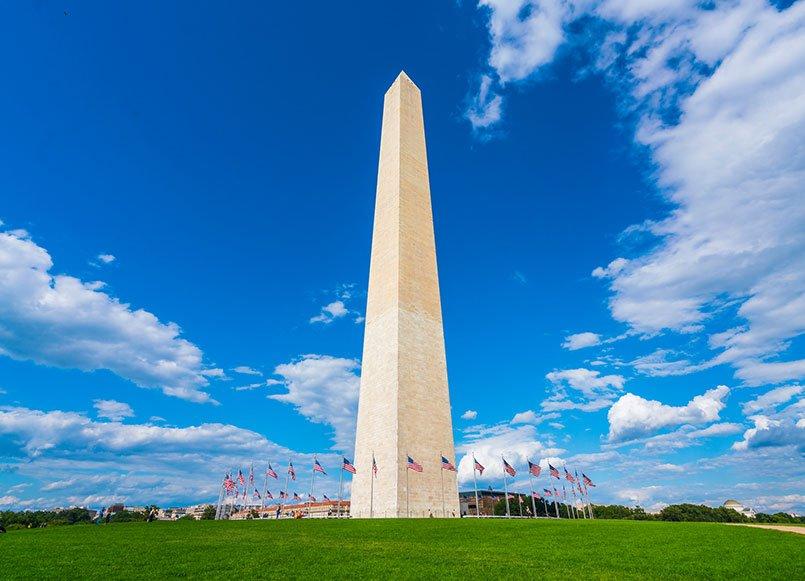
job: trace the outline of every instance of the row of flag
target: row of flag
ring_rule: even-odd
[[[571,484],[570,488],[575,500],[577,487],[583,503],[586,495],[587,503],[583,504],[592,519],[592,509],[590,504],[588,487],[596,486],[590,478],[582,471],[580,479],[578,469],[571,473],[563,466],[564,478]],[[507,481],[505,475],[513,477],[517,476],[517,469],[508,462],[505,458],[501,457],[504,474],[504,491],[508,516],[509,512],[508,500],[515,498],[508,493]],[[527,460],[529,478],[538,477],[542,474],[542,468],[539,463],[535,463]],[[551,497],[557,501],[559,497],[559,492],[554,484],[549,488],[543,488],[543,494],[547,497]],[[547,463],[549,478],[561,480],[562,476],[557,468],[549,462]],[[473,473],[483,474],[485,468],[473,455]],[[539,492],[533,489],[532,483],[531,498],[545,500]],[[567,491],[562,483],[562,498],[567,500]],[[554,502],[557,517],[559,516],[558,505]],[[476,482],[476,500],[477,498],[477,480]],[[576,509],[574,501],[574,514]],[[566,508],[570,514],[570,509]]]

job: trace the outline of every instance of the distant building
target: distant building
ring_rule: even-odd
[[[726,508],[734,510],[745,516],[749,518],[755,518],[755,511],[750,507],[745,507],[737,501],[732,499],[729,499],[722,504]]]
[[[305,503],[289,504],[282,507],[280,518],[294,518],[298,513],[307,518],[326,518],[349,517],[350,500],[334,501],[330,501]],[[279,505],[270,505],[263,508],[253,507],[233,513],[229,518],[233,520],[244,520],[252,518],[265,519],[276,519],[276,512]]]
[[[478,491],[478,505],[481,510],[476,510],[476,499],[474,491],[463,492],[459,492],[460,516],[472,516],[479,514],[482,516],[490,516],[494,515],[494,507],[497,502],[504,499],[505,493],[502,491],[495,491],[491,489]]]

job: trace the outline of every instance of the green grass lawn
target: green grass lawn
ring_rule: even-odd
[[[213,521],[60,527],[15,531],[0,536],[0,579],[29,578],[234,577],[244,579],[259,577],[370,577],[560,578],[582,581],[587,577],[616,579],[629,578],[740,578],[805,579],[805,537],[791,533],[716,524],[619,521],[481,520],[461,519],[457,520],[259,521]]]

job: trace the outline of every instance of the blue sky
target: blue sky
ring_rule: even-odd
[[[803,510],[805,267],[802,136],[805,132],[805,7],[750,0],[712,3],[618,0],[578,2],[488,0],[468,2],[283,6],[260,3],[114,6],[89,2],[70,7],[43,2],[8,7],[0,40],[4,61],[0,174],[0,507],[154,502],[164,505],[212,500],[224,470],[251,462],[308,465],[316,452],[334,475],[339,453],[352,454],[383,92],[403,68],[423,92],[454,426],[462,488],[472,485],[468,451],[490,466],[482,485],[501,485],[500,453],[521,467],[528,458],[585,470],[598,483],[593,500],[656,507],[679,501],[719,503],[731,496],[764,511]],[[323,491],[336,492],[337,477],[322,478]]]

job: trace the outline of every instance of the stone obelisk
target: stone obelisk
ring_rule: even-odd
[[[365,328],[355,454],[357,471],[351,489],[351,514],[357,518],[459,516],[456,472],[441,469],[441,455],[455,464],[442,318],[421,97],[418,88],[403,71],[385,93]],[[407,455],[423,467],[422,473],[407,469]],[[372,476],[373,456],[377,465],[377,477]]]

